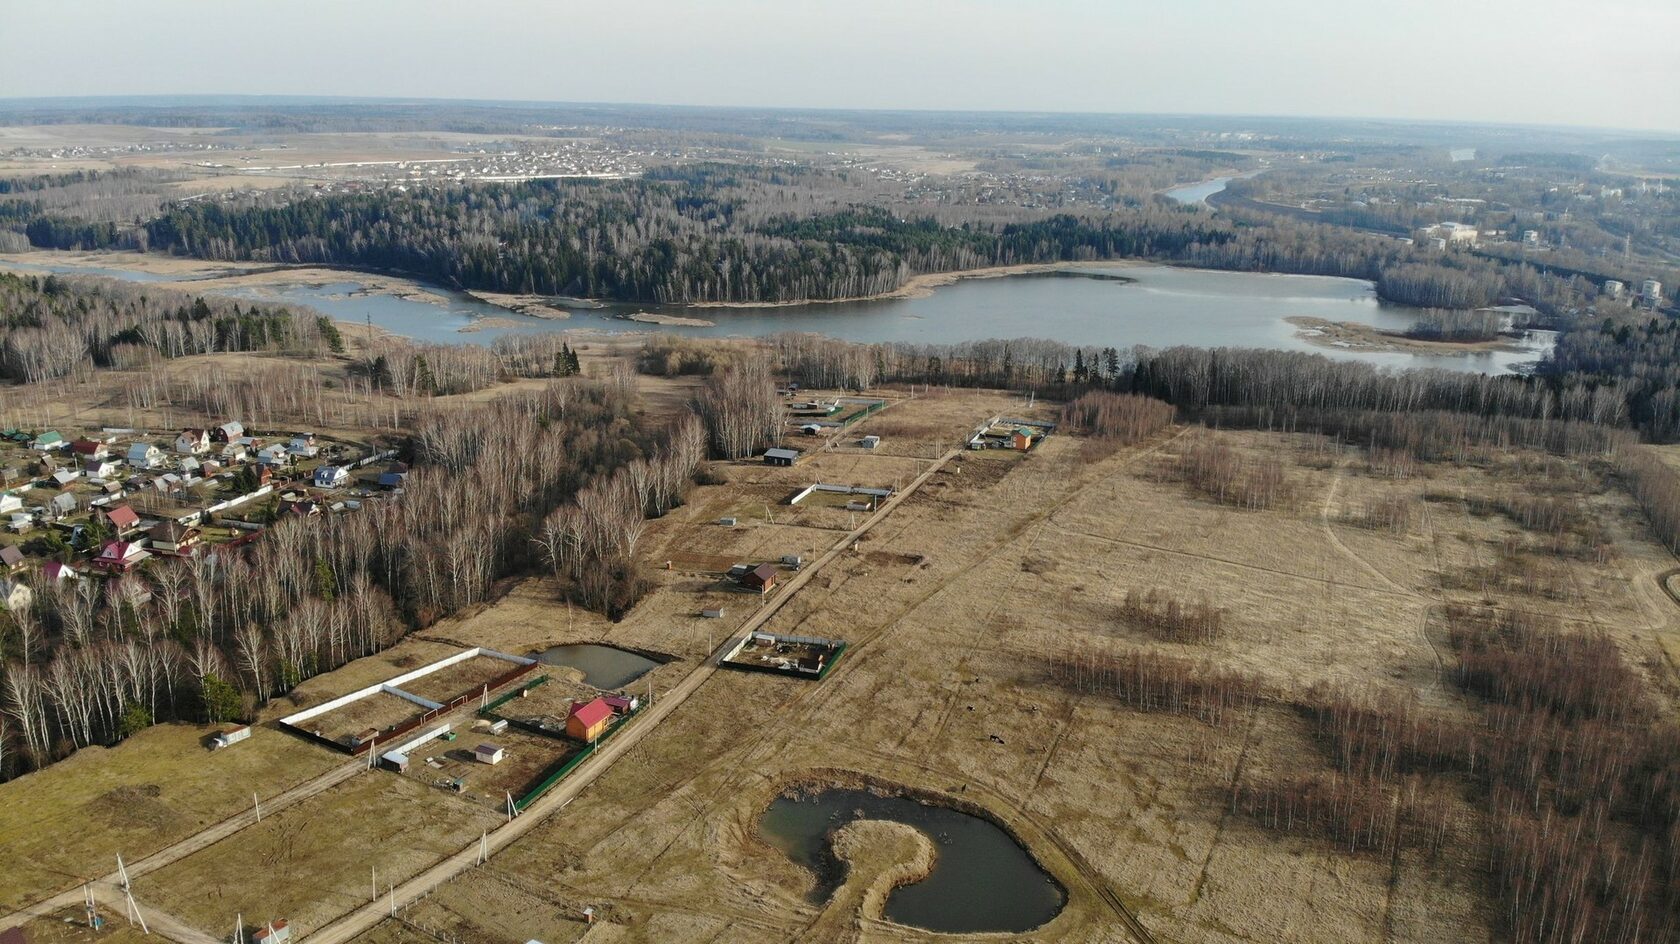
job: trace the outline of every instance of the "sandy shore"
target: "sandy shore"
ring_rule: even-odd
[[[1416,339],[1383,330],[1371,325],[1352,322],[1339,322],[1304,316],[1292,316],[1284,320],[1298,328],[1297,335],[1317,346],[1336,349],[1416,354],[1463,354],[1493,352],[1521,352],[1527,349],[1508,338],[1469,342]]]
[[[641,323],[668,326],[695,327],[716,327],[716,322],[705,319],[648,312],[636,312],[617,316],[621,319]]]
[[[570,318],[570,312],[556,306],[552,300],[545,296],[525,294],[502,293],[474,290],[467,290],[466,294],[480,301],[532,317],[549,320],[562,320]]]

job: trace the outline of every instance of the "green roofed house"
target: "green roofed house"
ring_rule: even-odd
[[[65,444],[63,436],[57,431],[49,430],[36,437],[31,444],[32,449],[44,451],[63,448]]]

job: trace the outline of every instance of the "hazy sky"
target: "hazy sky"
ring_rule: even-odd
[[[7,0],[0,24],[0,96],[216,93],[469,98],[771,106],[1321,115],[1547,123],[1680,130],[1680,1],[1663,0],[1154,0],[589,0]]]

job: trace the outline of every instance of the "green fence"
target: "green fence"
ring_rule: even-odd
[[[522,812],[562,780],[598,749],[600,745],[631,721],[646,706],[640,706],[613,725],[591,744],[587,744],[575,755],[565,760],[557,767],[547,774],[522,796],[513,802],[516,812]]]
[[[501,696],[482,707],[477,713],[482,717],[500,718],[495,713],[496,709],[510,700],[519,697],[549,681],[550,677],[545,674],[532,680],[526,684]]]

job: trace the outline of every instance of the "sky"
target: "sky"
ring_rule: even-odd
[[[0,97],[148,94],[258,94],[536,100],[732,106],[1292,115],[1553,124],[1680,132],[1680,3],[1665,0],[1153,0],[449,0],[7,0],[0,36]]]

